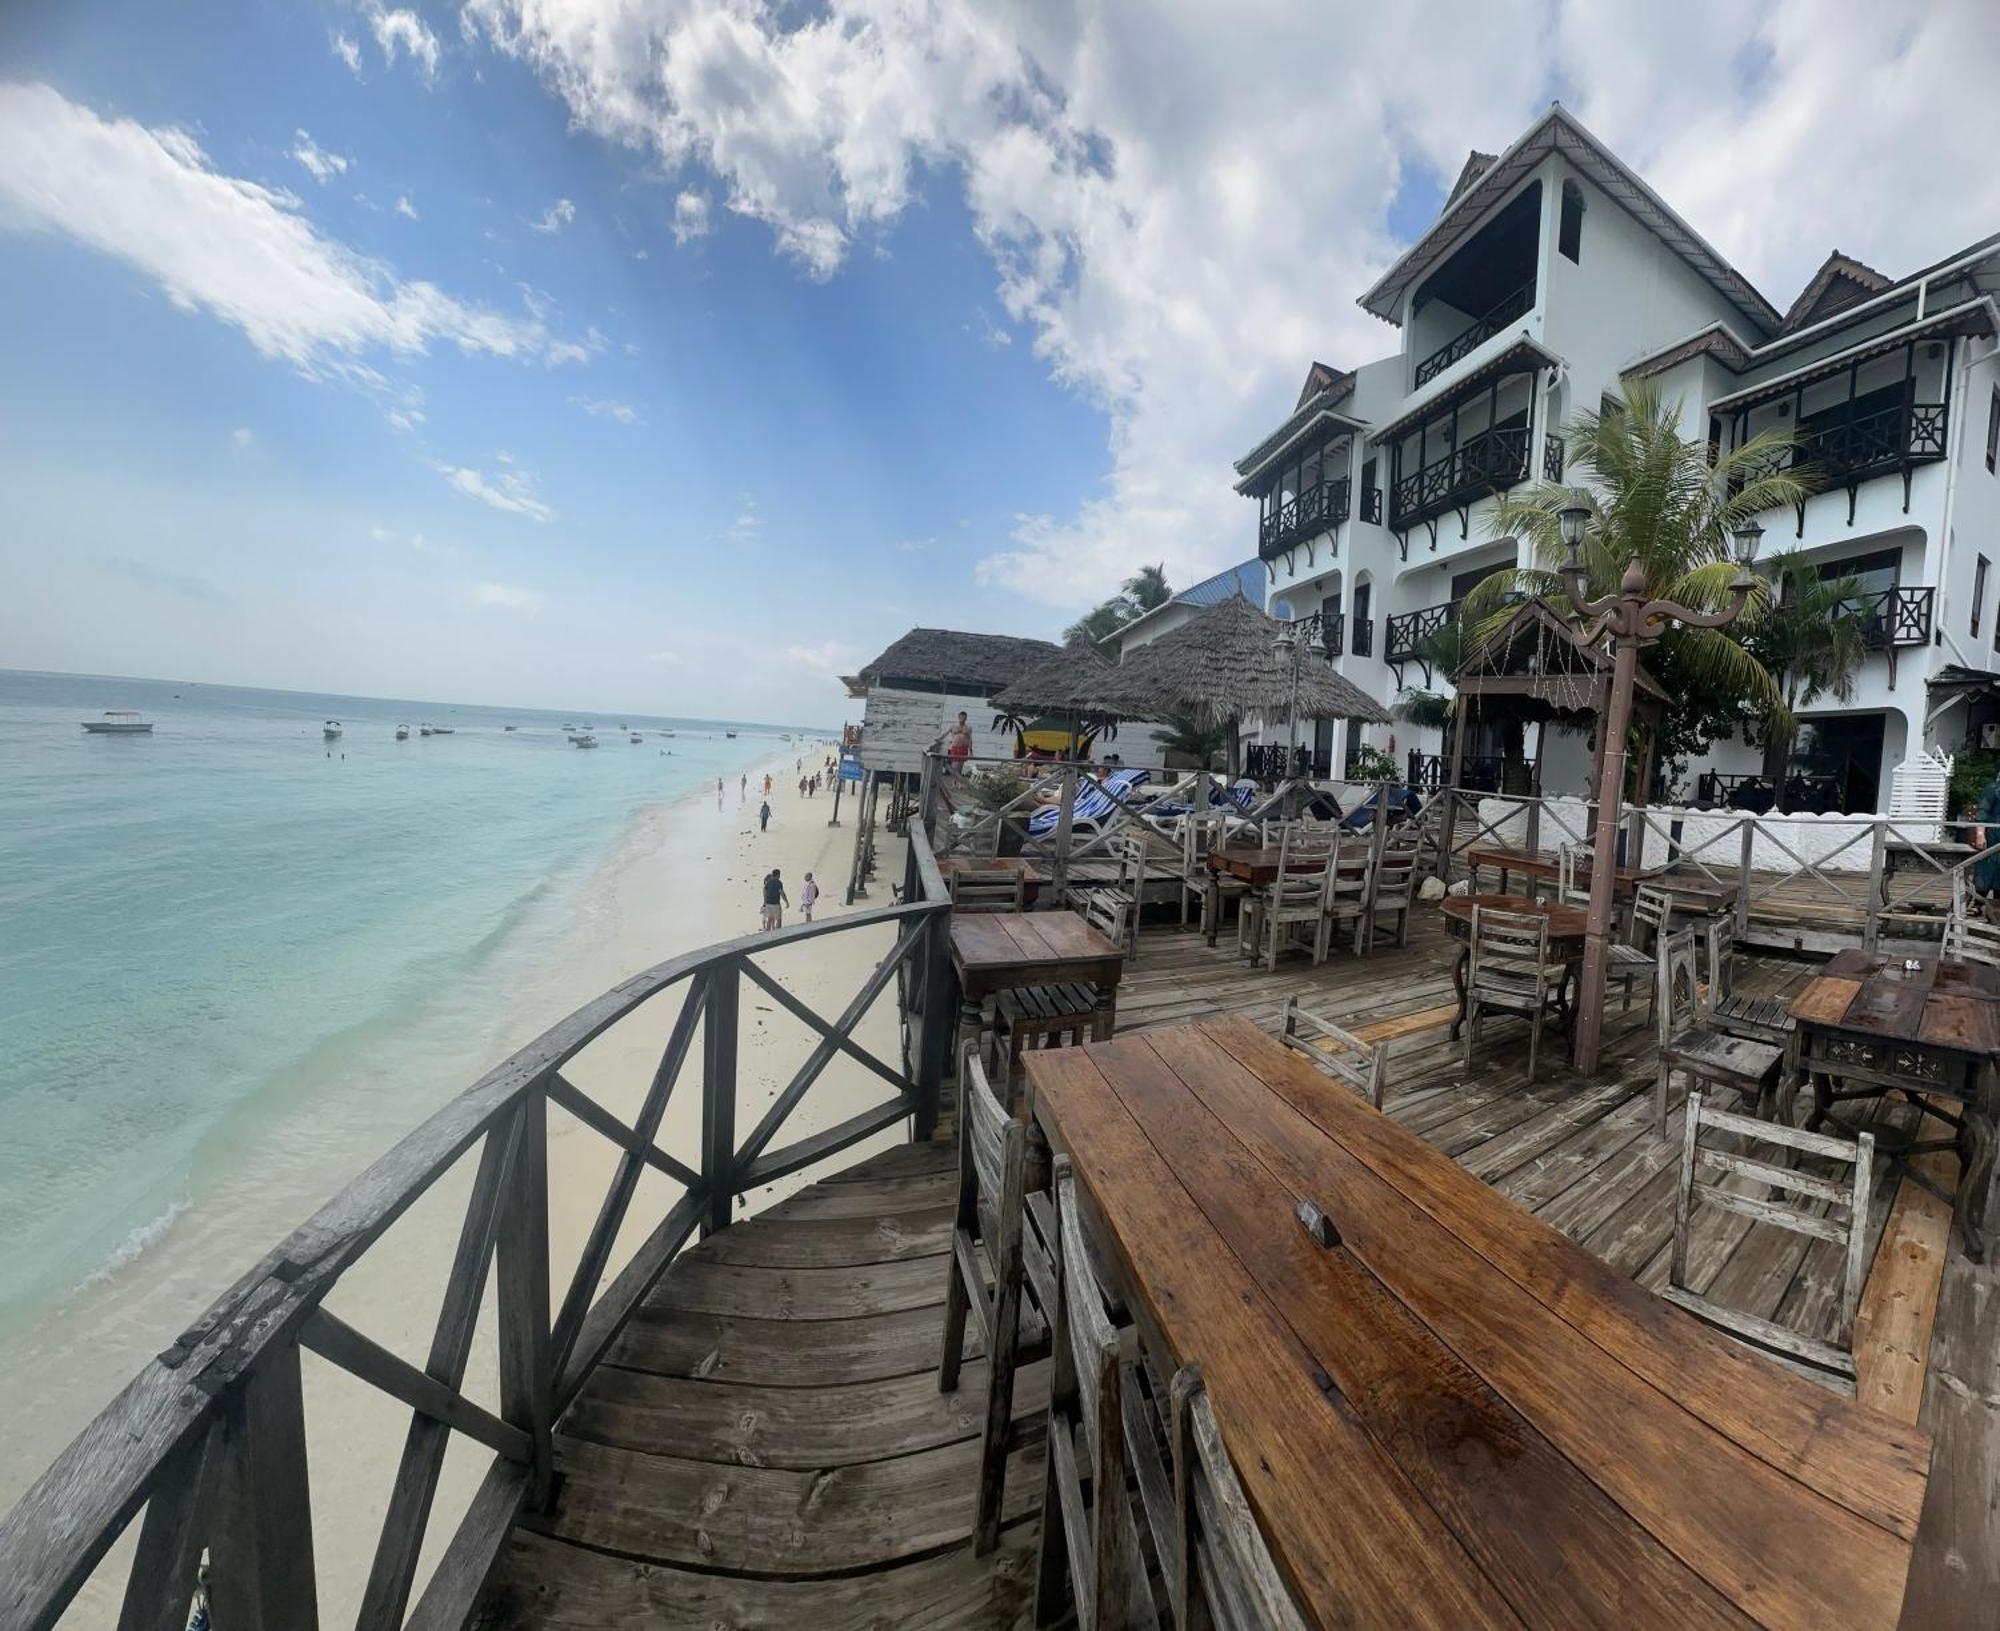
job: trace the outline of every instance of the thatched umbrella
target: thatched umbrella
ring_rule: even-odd
[[[1048,659],[1038,663],[990,699],[999,717],[995,724],[1021,729],[1037,716],[1056,715],[1069,724],[1074,749],[1081,735],[1115,734],[1116,713],[1097,706],[1109,676],[1114,673],[1117,665],[1091,642],[1079,639],[1068,643]]]
[[[1228,727],[1230,772],[1235,775],[1239,761],[1237,729],[1244,717],[1289,718],[1296,681],[1289,660],[1280,659],[1273,645],[1282,625],[1239,595],[1199,613],[1180,628],[1133,652],[1105,677],[1105,686],[1090,697],[1097,708],[1141,719],[1186,718],[1203,727]],[[1322,660],[1308,659],[1296,677],[1299,717],[1389,723],[1390,715],[1366,693]]]

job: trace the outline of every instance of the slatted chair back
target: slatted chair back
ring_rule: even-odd
[[[1667,1295],[1670,1300],[1754,1346],[1852,1382],[1854,1377],[1853,1326],[1864,1282],[1874,1140],[1870,1132],[1853,1142],[1712,1108],[1699,1088],[1688,1094]],[[1697,1200],[1837,1246],[1842,1252],[1842,1280],[1834,1339],[1828,1343],[1698,1294],[1688,1282],[1689,1234]],[[1801,1155],[1819,1157],[1849,1170],[1845,1181],[1809,1173],[1783,1162]],[[1704,1131],[1730,1136],[1735,1147],[1726,1150],[1700,1141]],[[1776,1151],[1774,1160],[1757,1154]]]
[[[1262,847],[1278,847],[1287,836],[1301,829],[1302,824],[1299,820],[1272,816],[1259,822],[1259,840]]]
[[[1271,888],[1272,903],[1281,913],[1289,910],[1304,912],[1316,907],[1322,891],[1324,872],[1337,860],[1338,838],[1323,842],[1307,836],[1296,824],[1285,828],[1280,841],[1280,863],[1278,875]]]
[[[1467,977],[1468,991],[1502,999],[1539,1000],[1548,985],[1548,919],[1538,914],[1508,912],[1475,906],[1473,911]]]
[[[1281,1040],[1286,1047],[1302,1052],[1317,1068],[1367,1098],[1373,1108],[1381,1109],[1386,1085],[1387,1048],[1369,1044],[1319,1014],[1305,1007],[1297,996],[1287,1000],[1282,1017]]]
[[[1018,1365],[1043,1351],[1056,1287],[1052,1252],[1031,1220],[1026,1206],[1027,1126],[1007,1113],[995,1095],[974,1048],[968,1047],[961,1060],[959,1118],[959,1187],[950,1252],[939,1389],[947,1394],[958,1390],[969,1314],[986,1354],[986,1396],[974,1533],[974,1552],[982,1556],[999,1544],[1007,1457],[1015,1445],[1013,1402]]]
[[[1138,839],[1114,839],[1108,848],[1117,869],[1112,880],[1075,887],[1067,892],[1067,903],[1094,928],[1125,950],[1128,956],[1136,956],[1138,913],[1145,867],[1145,847]]]
[[[1665,937],[1661,944],[1655,1019],[1660,1040],[1663,1046],[1675,1037],[1705,1024],[1707,1016],[1697,976],[1694,929],[1690,927]]]
[[[1633,901],[1631,944],[1640,950],[1653,951],[1659,946],[1673,915],[1674,903],[1672,895],[1666,891],[1652,886],[1642,885],[1636,888]]]
[[[1053,1626],[1072,1608],[1079,1631],[1111,1631],[1155,1623],[1156,1617],[1129,1484],[1135,1454],[1149,1431],[1141,1412],[1137,1372],[1106,1309],[1110,1302],[1088,1250],[1071,1163],[1062,1156],[1054,1166],[1057,1289],[1034,1614],[1035,1626]]]
[[[1586,846],[1575,844],[1561,844],[1557,854],[1557,899],[1560,904],[1588,906],[1590,893],[1591,851]]]
[[[1408,845],[1386,841],[1375,857],[1370,876],[1369,903],[1364,929],[1364,950],[1372,948],[1379,913],[1397,914],[1397,945],[1407,945],[1411,912],[1416,900],[1418,860],[1416,849]]]
[[[1946,959],[2000,966],[2000,928],[1972,916],[1953,915],[1946,924],[1942,950]]]
[[[1712,1011],[1719,1008],[1734,994],[1734,964],[1736,937],[1733,915],[1720,913],[1708,919],[1705,928],[1706,949],[1708,964],[1708,1006]]]
[[[1005,869],[979,870],[963,869],[952,872],[947,885],[956,912],[1019,912],[1025,908],[1026,875],[1019,870]]]
[[[1272,1558],[1224,1444],[1197,1364],[1177,1372],[1170,1386],[1174,1492],[1179,1529],[1177,1577],[1169,1589],[1177,1631],[1204,1624],[1196,1609],[1205,1605],[1209,1622],[1220,1631],[1306,1631],[1306,1624]]]

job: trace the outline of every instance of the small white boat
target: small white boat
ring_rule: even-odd
[[[400,724],[396,729],[394,735],[396,741],[403,741],[408,739],[410,735],[410,729],[407,724]]]
[[[434,726],[430,728],[433,735],[448,735],[453,734],[455,728],[451,727],[440,727]]]
[[[340,738],[343,734],[343,728],[338,720],[327,720],[323,726],[323,739],[332,740]]]
[[[81,722],[84,732],[95,734],[151,734],[154,725],[138,711],[129,709],[105,710],[102,718]]]
[[[596,737],[586,730],[569,738],[576,748],[594,748],[599,745]]]
[[[424,737],[428,737],[434,734],[434,728],[427,723],[420,726],[420,736]]]
[[[733,731],[727,731],[725,734],[727,739],[732,740],[737,739],[737,732]]]
[[[635,745],[643,743],[643,736],[637,732],[632,732],[630,735],[630,742]]]

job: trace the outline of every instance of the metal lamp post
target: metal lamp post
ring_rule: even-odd
[[[1280,661],[1288,666],[1290,678],[1286,775],[1290,775],[1296,763],[1298,730],[1297,719],[1298,697],[1307,642],[1297,636],[1291,623],[1280,624],[1273,641],[1274,650]]]
[[[1617,592],[1595,600],[1586,599],[1586,567],[1580,554],[1591,512],[1585,505],[1571,504],[1556,512],[1567,560],[1560,570],[1576,612],[1580,641],[1586,648],[1609,636],[1614,651],[1614,672],[1602,730],[1605,734],[1595,827],[1585,945],[1577,1010],[1574,1067],[1585,1076],[1594,1073],[1599,1061],[1610,935],[1615,895],[1617,834],[1625,780],[1626,742],[1640,648],[1658,639],[1665,624],[1672,622],[1700,628],[1721,627],[1738,618],[1755,583],[1750,568],[1764,529],[1752,522],[1732,534],[1738,570],[1727,609],[1710,614],[1648,595],[1644,571],[1636,555],[1628,565]]]

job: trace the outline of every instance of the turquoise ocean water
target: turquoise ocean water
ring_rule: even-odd
[[[635,715],[584,715],[0,671],[0,1337],[19,1331],[71,1292],[126,1262],[256,1143],[256,1129],[348,1087],[355,1063],[382,1053],[385,1040],[464,1026],[482,983],[534,951],[520,943],[539,901],[603,860],[640,811],[714,786],[781,752],[778,727],[743,725],[731,741],[720,724]],[[116,707],[139,708],[156,722],[151,737],[88,736],[79,721]],[[594,724],[597,750],[573,749],[561,726]],[[420,737],[424,720],[453,727],[452,736]],[[325,719],[342,721],[339,741],[322,741]],[[376,1086],[393,1113],[394,1084]]]

